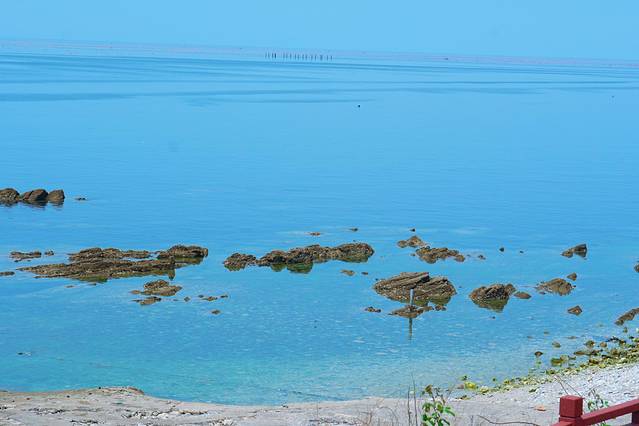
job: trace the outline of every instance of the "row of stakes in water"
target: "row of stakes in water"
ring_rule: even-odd
[[[296,53],[292,53],[284,52],[282,53],[272,52],[265,53],[265,58],[270,59],[286,59],[295,60],[318,61],[329,61],[333,59],[333,55],[323,54],[318,54]]]

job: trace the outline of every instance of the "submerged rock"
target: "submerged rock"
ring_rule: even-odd
[[[35,273],[37,277],[56,278],[70,278],[92,282],[103,282],[109,279],[151,275],[168,275],[171,279],[175,274],[175,269],[191,264],[199,263],[208,252],[205,248],[191,246],[183,250],[184,246],[175,246],[168,250],[158,252],[157,258],[152,258],[152,254],[147,251],[92,248],[68,255],[70,263],[49,264],[19,268],[19,270]]]
[[[574,281],[578,280],[577,279],[577,275],[576,273],[572,273],[568,275],[565,277],[571,280]]]
[[[234,253],[225,260],[223,264],[228,270],[235,271],[240,270],[250,265],[255,265],[257,260],[256,256],[238,253]]]
[[[211,314],[215,315],[219,315],[221,312],[220,310],[216,309],[217,310],[213,310],[212,309]]]
[[[322,263],[331,260],[338,260],[346,262],[366,262],[374,253],[373,247],[365,243],[348,243],[333,247],[325,247],[318,245],[312,245],[304,247],[294,248],[287,251],[277,250],[272,251],[257,259],[251,255],[236,253],[230,256],[225,260],[224,264],[228,269],[237,270],[250,265],[264,266],[268,266],[277,271],[287,268],[293,272],[309,272],[314,263]]]
[[[634,270],[639,273],[639,264],[638,262],[636,266],[635,264]]]
[[[146,295],[163,296],[168,297],[173,296],[182,289],[182,286],[172,285],[168,282],[160,279],[161,280],[152,281],[144,284],[144,290],[140,293]]]
[[[511,295],[517,291],[512,284],[494,284],[489,286],[484,286],[474,289],[469,296],[472,301],[478,306],[498,312],[502,312]]]
[[[144,299],[135,299],[134,302],[136,302],[143,306],[150,305],[161,301],[162,299],[159,297],[153,296],[151,296]]]
[[[323,234],[320,232],[314,231],[312,232],[308,232],[308,235],[313,236],[320,236]]]
[[[359,229],[357,227],[353,227],[348,229],[353,232],[357,232]]]
[[[424,246],[426,247],[419,248],[416,252],[420,259],[426,262],[431,264],[435,263],[439,260],[444,260],[451,257],[456,261],[460,262],[464,262],[465,258],[459,251],[446,248],[447,247],[439,248],[432,248],[429,246]]]
[[[424,313],[433,309],[432,307],[428,306],[423,307],[411,305],[407,305],[403,307],[396,310],[392,311],[389,315],[399,316],[407,318],[415,318]]]
[[[532,297],[529,293],[521,291],[517,291],[517,292],[512,295],[520,299],[529,299]]]
[[[46,251],[44,253],[45,256],[53,256],[55,254],[54,251],[50,250]]]
[[[579,316],[583,311],[583,309],[578,305],[568,309],[567,312],[574,315]]]
[[[378,313],[381,313],[381,309],[370,306],[363,309],[367,312]]]
[[[7,188],[3,189],[0,189],[0,204],[5,204],[9,205],[14,204],[18,202],[20,197],[18,191],[12,188]]]
[[[635,308],[628,311],[619,317],[615,322],[616,325],[622,325],[626,322],[632,321],[635,317],[635,316],[639,314],[639,308]]]
[[[15,275],[15,272],[13,271],[0,271],[0,277],[5,276],[10,276]]]
[[[548,293],[555,294],[562,296],[570,294],[574,287],[571,283],[561,278],[557,278],[540,283],[536,288],[540,294],[544,294]]]
[[[36,258],[40,258],[43,254],[39,251],[27,252],[22,252],[14,251],[10,253],[10,257],[16,262],[22,261],[23,260],[27,260]]]
[[[428,272],[405,272],[396,276],[386,279],[378,281],[373,287],[376,292],[392,300],[405,303],[409,303],[411,290],[413,291],[413,302],[418,305],[425,305],[432,302],[438,305],[444,305],[448,303],[453,295],[457,293],[454,287],[447,278],[442,276],[430,277]]]
[[[342,272],[341,273],[346,275],[349,276],[353,276],[355,275],[355,271],[351,270],[344,269],[340,271]]]
[[[400,248],[410,247],[415,248],[425,247],[426,243],[419,237],[415,235],[407,239],[398,241],[397,244]]]
[[[575,254],[581,257],[585,257],[587,254],[587,245],[585,244],[579,244],[562,252],[562,256],[563,256],[570,258],[574,256]]]

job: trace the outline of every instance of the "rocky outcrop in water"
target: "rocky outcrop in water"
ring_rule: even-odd
[[[196,246],[175,246],[165,251],[155,252],[156,256],[150,252],[144,251],[94,248],[80,251],[69,255],[70,263],[49,264],[20,268],[18,269],[36,274],[38,278],[70,278],[92,282],[103,282],[109,279],[153,275],[166,275],[172,278],[175,274],[175,269],[191,264],[197,264],[208,255],[208,249]]]
[[[200,263],[202,259],[208,256],[208,249],[198,246],[193,246],[175,245],[167,250],[158,252],[158,259],[173,259],[181,263]]]
[[[408,247],[417,248],[425,247],[427,245],[426,244],[420,237],[416,236],[411,236],[410,238],[403,240],[398,241],[397,244],[400,248],[404,248]]]
[[[14,204],[18,202],[20,197],[20,194],[15,189],[11,188],[6,188],[4,189],[0,189],[0,203],[5,204]]]
[[[424,306],[431,302],[440,305],[444,305],[448,303],[452,297],[457,293],[454,287],[447,278],[442,276],[430,277],[429,272],[405,272],[396,276],[379,281],[372,287],[377,293],[395,301],[406,303],[410,302],[411,289],[413,292],[413,303]]]
[[[20,202],[37,205],[43,205],[47,203],[60,204],[64,202],[65,196],[64,191],[60,189],[49,192],[43,189],[35,189],[19,195],[18,191],[12,188],[0,189],[0,204],[11,205]]]
[[[635,316],[639,314],[639,308],[635,308],[628,311],[619,317],[615,322],[615,324],[620,326],[624,324],[626,322],[632,321],[635,317]]]
[[[452,258],[456,261],[461,262],[465,262],[465,257],[457,250],[449,249],[445,247],[441,248],[433,248],[429,246],[424,247],[420,248],[416,251],[417,256],[422,260],[428,263],[433,264],[440,260],[444,260],[448,258]]]
[[[639,263],[637,263],[634,268],[635,271],[639,273]]]
[[[572,281],[576,281],[577,279],[577,275],[576,273],[572,273],[566,276],[566,278],[570,279]]]
[[[381,309],[373,307],[374,306],[369,306],[364,309],[364,311],[374,313],[381,313]]]
[[[366,262],[374,253],[373,247],[365,243],[348,243],[333,247],[325,247],[318,245],[311,245],[306,247],[294,248],[287,251],[275,250],[268,253],[258,259],[252,255],[239,253],[235,253],[228,257],[224,262],[224,266],[230,270],[239,270],[251,265],[264,266],[268,266],[277,271],[287,268],[293,272],[309,272],[314,263],[319,263],[326,262],[330,260],[338,260],[346,262]]]
[[[587,254],[587,245],[585,244],[579,244],[562,252],[562,256],[563,256],[570,258],[574,256],[572,255],[577,255],[581,257],[585,258]]]
[[[557,278],[541,283],[535,287],[540,294],[544,294],[548,293],[555,294],[562,296],[570,294],[574,287],[571,283],[561,278]]]
[[[40,251],[26,252],[22,252],[14,251],[10,253],[10,257],[16,262],[38,258],[39,258],[43,255]]]
[[[15,272],[13,271],[0,271],[0,277],[6,276],[10,276],[15,275]]]
[[[234,253],[225,260],[223,264],[228,270],[235,271],[243,269],[248,266],[256,264],[257,260],[256,256],[246,254],[238,253]]]
[[[161,280],[152,281],[144,284],[144,289],[140,294],[151,296],[162,296],[166,297],[173,296],[183,288],[177,285],[172,285],[168,282],[164,280],[160,279]]]
[[[63,190],[57,189],[59,190],[54,190],[49,193],[48,192],[47,201],[48,202],[55,204],[61,204],[63,203],[65,199],[65,195]]]
[[[513,294],[514,297],[525,300],[529,299],[532,297],[529,293],[521,291],[517,291],[517,292]]]
[[[483,286],[475,289],[470,293],[469,297],[477,306],[499,312],[503,311],[504,308],[508,302],[511,295],[516,292],[516,288],[511,284],[495,284],[487,286]]]
[[[76,253],[69,254],[69,260],[72,262],[79,262],[94,261],[102,259],[146,259],[152,256],[152,252],[144,250],[122,250],[114,248],[98,248],[96,247],[82,250]]]

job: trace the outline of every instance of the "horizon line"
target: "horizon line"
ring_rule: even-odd
[[[487,63],[509,65],[545,65],[568,66],[593,66],[623,68],[639,68],[639,59],[619,59],[551,57],[483,54],[450,54],[404,51],[382,51],[354,49],[304,48],[297,47],[293,48],[258,46],[227,46],[178,43],[174,44],[141,42],[114,42],[81,40],[41,39],[0,39],[0,54],[5,49],[63,50],[74,51],[91,51],[98,53],[117,52],[121,54],[133,53],[151,55],[158,54],[186,56],[207,56],[220,55],[258,58],[270,53],[299,55],[304,54],[331,55],[332,60],[365,60],[425,62],[470,63],[480,64]]]

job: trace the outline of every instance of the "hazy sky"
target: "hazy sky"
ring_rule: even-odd
[[[395,0],[391,1],[365,0],[185,0],[179,1],[157,0],[3,0],[0,5],[0,39],[54,39],[61,40],[195,44],[218,46],[247,46],[352,49],[457,54],[484,54],[629,59],[639,59],[639,0],[596,1],[588,0],[445,0],[441,1]]]

